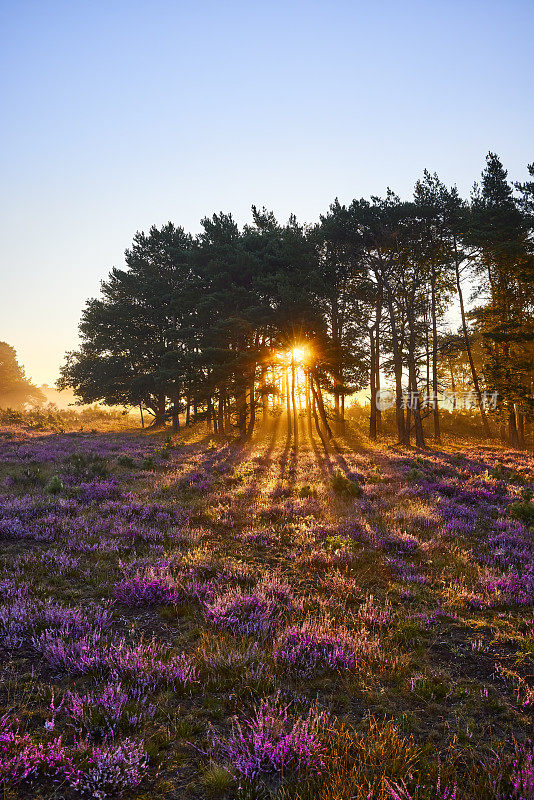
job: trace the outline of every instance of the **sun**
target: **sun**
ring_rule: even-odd
[[[299,346],[292,348],[290,352],[291,360],[298,365],[302,365],[308,360],[309,356],[309,351],[307,347]]]

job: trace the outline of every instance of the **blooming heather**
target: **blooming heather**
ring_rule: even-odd
[[[356,664],[356,659],[354,642],[348,633],[340,630],[336,631],[323,627],[318,623],[307,621],[299,626],[291,626],[281,633],[275,643],[273,653],[275,660],[284,667],[301,675],[311,675],[314,671],[329,670],[345,670],[354,668]]]
[[[218,753],[239,777],[251,779],[272,775],[280,776],[287,773],[304,774],[320,773],[324,767],[324,756],[325,752],[324,737],[327,720],[326,714],[310,709],[306,716],[290,713],[289,706],[285,705],[278,694],[272,698],[262,700],[255,709],[250,719],[240,720],[235,716],[232,729],[228,737],[220,737],[212,728],[211,735],[211,743]]]

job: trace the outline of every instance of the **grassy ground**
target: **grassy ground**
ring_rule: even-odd
[[[287,440],[283,419],[276,419],[250,443],[226,442],[195,429],[176,437],[127,431],[52,433],[4,426],[0,440],[0,715],[4,715],[0,743],[0,775],[6,797],[265,798],[313,800],[459,798],[534,798],[534,774],[531,736],[534,664],[533,456],[496,447],[444,448],[420,452],[373,446],[348,432],[327,445],[313,434],[304,419],[298,441]]]

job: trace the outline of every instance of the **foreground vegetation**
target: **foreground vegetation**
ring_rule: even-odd
[[[415,451],[357,442],[350,433],[324,444],[302,417],[298,439],[287,439],[284,418],[275,416],[252,442],[220,440],[198,426],[171,439],[163,433],[89,432],[52,433],[3,426],[0,456],[0,526],[1,564],[0,645],[2,653],[0,771],[7,797],[191,797],[337,799],[534,798],[534,762],[530,743],[534,649],[533,503],[534,457],[495,446]]]

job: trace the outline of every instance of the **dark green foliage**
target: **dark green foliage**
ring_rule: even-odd
[[[78,480],[89,480],[96,477],[104,478],[109,475],[109,469],[105,458],[97,454],[74,453],[66,460],[66,466],[69,472],[75,476]]]
[[[135,463],[134,459],[130,456],[124,455],[118,456],[117,462],[119,465],[125,468],[131,469],[135,467]]]
[[[80,325],[82,348],[68,355],[58,385],[73,387],[80,401],[139,407],[159,426],[171,420],[175,432],[184,422],[207,421],[215,434],[251,436],[260,408],[263,420],[283,406],[288,413],[288,435],[299,428],[297,399],[305,402],[308,418],[329,437],[343,430],[345,398],[369,385],[370,405],[369,435],[373,440],[380,434],[384,414],[377,401],[384,377],[393,385],[395,424],[399,443],[426,447],[423,400],[427,393],[443,402],[443,391],[473,392],[487,438],[493,432],[481,398],[484,392],[499,393],[495,417],[508,424],[511,445],[525,446],[525,426],[534,416],[532,385],[534,377],[534,193],[532,181],[512,186],[498,157],[490,152],[481,182],[467,202],[427,170],[416,184],[413,201],[404,201],[389,189],[384,197],[359,198],[344,206],[337,199],[314,227],[299,224],[293,215],[282,225],[268,209],[252,207],[252,223],[240,228],[230,214],[219,213],[203,219],[201,232],[194,238],[172,223],[137,234],[125,255],[126,269],[112,269],[98,299],[88,300]],[[440,331],[454,292],[458,295],[462,324],[458,333]],[[309,355],[301,371],[300,397],[295,398],[295,349],[305,346]],[[480,305],[468,313],[463,303],[462,282],[468,276]],[[431,412],[434,441],[440,441],[440,412],[437,402]],[[404,402],[407,395],[413,400],[408,411]]]
[[[64,489],[64,485],[59,476],[55,475],[48,481],[45,487],[46,492],[53,495],[58,494]]]
[[[522,522],[527,526],[534,526],[534,504],[532,501],[533,491],[529,488],[523,489],[522,497],[522,501],[515,501],[510,507],[510,516]]]
[[[26,404],[38,404],[44,402],[45,398],[42,392],[27,379],[22,368],[18,363],[15,349],[5,342],[0,341],[0,408],[20,409]]]
[[[332,477],[331,482],[332,488],[336,494],[347,497],[353,497],[358,498],[362,496],[363,490],[359,484],[349,479],[344,475],[339,472]]]

